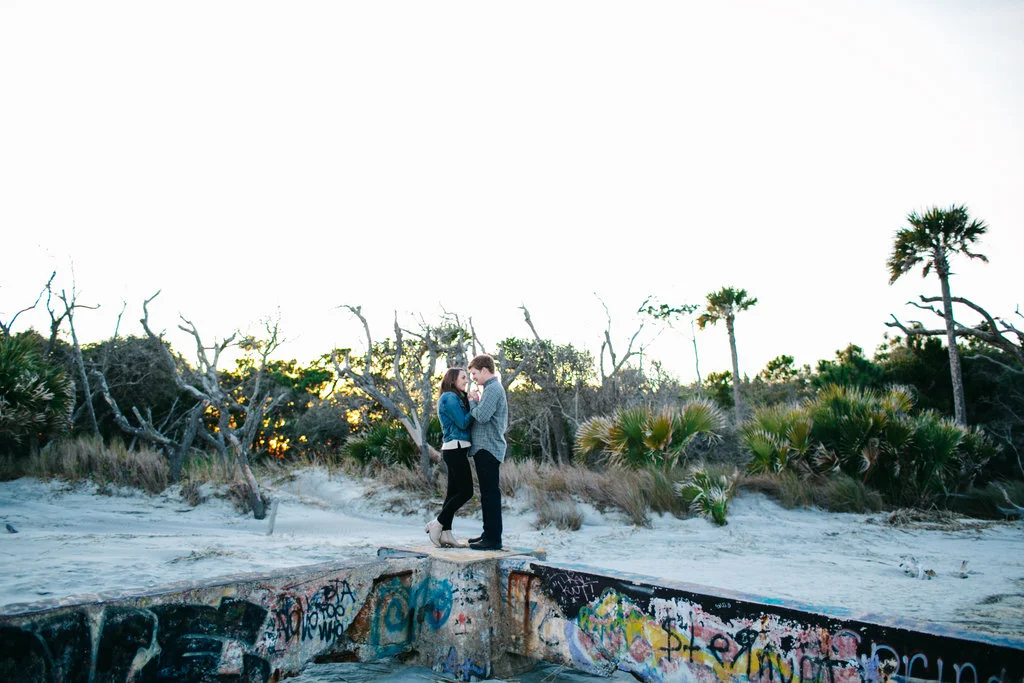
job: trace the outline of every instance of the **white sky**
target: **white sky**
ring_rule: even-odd
[[[0,320],[31,304],[51,271],[70,289],[73,269],[81,303],[103,305],[77,317],[85,342],[109,337],[123,300],[129,305],[121,332],[140,333],[141,301],[162,288],[150,312],[154,326],[175,331],[179,311],[212,340],[278,312],[288,342],[280,355],[306,360],[337,346],[358,345],[358,329],[337,305],[362,304],[379,338],[389,333],[393,311],[435,319],[443,309],[471,316],[489,347],[505,336],[529,336],[518,307],[526,303],[542,336],[598,350],[608,304],[620,353],[636,325],[633,313],[649,293],[669,302],[695,302],[724,285],[744,288],[760,302],[736,321],[741,370],[752,375],[780,353],[812,365],[853,341],[871,352],[881,340],[890,311],[917,318],[903,302],[939,287],[914,272],[890,288],[885,265],[894,234],[910,211],[962,203],[991,227],[979,248],[991,263],[954,262],[953,291],[1007,316],[1022,302],[1018,264],[1024,251],[1024,3],[1016,0],[805,2],[407,2],[60,2],[0,0]],[[666,332],[648,350],[685,379],[693,379],[693,351],[685,336]],[[702,373],[729,368],[725,330],[697,332]],[[46,326],[46,316],[25,314],[15,327]],[[191,354],[181,334],[170,335],[177,350]]]

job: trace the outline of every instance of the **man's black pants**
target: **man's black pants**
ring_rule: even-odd
[[[499,473],[500,463],[490,451],[480,450],[473,455],[479,484],[483,521],[483,527],[482,540],[500,545],[502,540],[502,527],[501,494],[499,483]]]

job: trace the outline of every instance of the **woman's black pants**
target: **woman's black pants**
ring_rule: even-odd
[[[454,516],[459,509],[473,497],[473,480],[468,455],[469,447],[443,450],[442,454],[447,470],[448,482],[446,495],[441,512],[437,517],[442,526],[442,530],[451,530]]]

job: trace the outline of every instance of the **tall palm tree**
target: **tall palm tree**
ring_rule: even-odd
[[[954,254],[961,254],[987,262],[987,258],[981,254],[971,252],[971,246],[987,231],[988,225],[977,219],[971,220],[966,207],[953,205],[948,209],[930,208],[922,215],[912,211],[907,217],[908,227],[898,230],[895,236],[893,250],[887,263],[890,274],[890,284],[919,264],[924,263],[922,277],[926,277],[933,268],[940,281],[943,309],[941,313],[945,323],[954,400],[954,413],[956,424],[967,426],[964,392],[960,362],[955,339],[954,318],[949,283],[950,270],[948,258]]]
[[[729,287],[724,287],[720,290],[707,294],[705,311],[697,318],[698,327],[703,331],[707,325],[714,325],[720,321],[725,321],[730,344],[733,378],[733,392],[737,424],[742,418],[743,408],[739,386],[740,378],[735,333],[735,315],[739,312],[746,310],[757,303],[757,298],[748,298],[746,290]]]

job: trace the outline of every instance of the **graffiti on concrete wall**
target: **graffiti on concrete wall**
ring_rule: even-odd
[[[380,656],[390,656],[410,649],[413,638],[413,621],[415,614],[413,607],[413,571],[406,571],[401,573],[384,575],[375,579],[369,595],[356,616],[347,632],[347,637],[365,651],[373,652]]]
[[[490,677],[493,668],[490,643],[493,629],[494,611],[491,606],[489,583],[494,576],[493,572],[481,572],[475,565],[447,565],[443,570],[439,565],[434,568],[443,572],[437,577],[431,577],[420,583],[417,609],[421,615],[417,648],[432,659],[429,664],[434,671],[456,680],[467,681]]]
[[[472,656],[460,656],[456,648],[452,645],[432,670],[446,674],[460,681],[465,681],[485,679],[491,677],[491,665],[489,661],[482,664],[475,663]]]
[[[23,680],[32,681],[58,680],[75,682],[88,681],[92,658],[92,643],[88,614],[80,609],[67,613],[45,616],[35,621],[29,629],[5,626],[0,628],[0,680],[9,681]]]
[[[86,605],[4,619],[0,626],[0,680],[37,681],[228,680],[267,681],[284,673],[296,673],[305,663],[327,651],[350,648],[349,629],[361,605],[371,600],[365,597],[369,581],[363,584],[361,601],[350,576],[323,577],[277,586],[255,583],[214,587],[148,597],[127,598],[118,603]],[[405,649],[410,642],[408,589],[399,579],[397,592],[393,580],[378,581],[372,602],[382,610],[371,621],[376,629],[373,641],[361,654],[368,659],[375,658],[374,646],[380,645],[386,656],[397,642]]]
[[[147,608],[111,606],[100,611],[97,647],[93,658],[92,633],[89,614],[83,609],[67,611],[41,619],[27,628],[0,628],[0,680],[39,681],[199,680],[214,676],[235,676],[253,682],[270,680],[271,665],[256,647],[257,637],[267,612],[263,607],[244,600],[224,598],[216,606],[198,605],[154,605]]]
[[[428,578],[418,584],[414,601],[418,612],[420,623],[434,630],[438,630],[447,624],[451,615],[453,606],[453,589],[451,581],[447,579],[440,579]]]
[[[860,622],[843,621],[811,613],[713,596],[535,564],[530,572],[514,572],[509,575],[510,614],[522,627],[518,636],[520,652],[540,658],[561,660],[583,670],[604,675],[616,667],[650,681],[697,680],[806,681],[881,681],[914,679],[975,682],[1017,680],[1024,674],[1019,650],[995,648],[979,643]]]
[[[290,586],[276,595],[270,611],[273,616],[271,628],[274,632],[267,635],[267,643],[274,643],[275,649],[282,643],[314,640],[326,643],[334,642],[343,636],[354,615],[357,602],[356,596],[346,579],[336,578],[323,583],[316,582],[305,586]]]
[[[307,573],[302,581],[223,583],[171,593],[129,597],[116,602],[75,605],[0,617],[0,681],[63,681],[240,680],[262,683],[295,673],[318,656],[367,661],[401,654],[453,679],[466,681],[503,674],[511,653],[521,661],[542,659],[603,675],[620,668],[646,681],[733,680],[756,681],[886,681],[933,680],[978,683],[1024,681],[1022,647],[840,618],[735,596],[707,595],[682,584],[657,585],[514,558],[507,564],[428,562],[415,558],[333,572]]]

